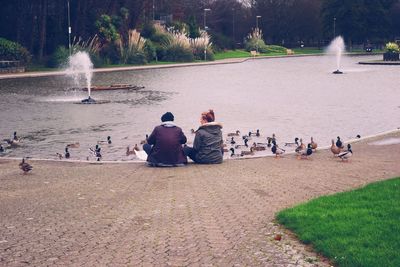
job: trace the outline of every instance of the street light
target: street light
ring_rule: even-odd
[[[336,17],[334,17],[333,32],[333,36],[334,34],[333,38],[337,37],[336,36]]]
[[[206,13],[207,11],[211,11],[211,9],[207,8],[205,8],[204,11],[204,31],[207,31],[206,20]],[[204,59],[206,62],[207,52],[207,45],[205,42],[204,51]]]
[[[154,23],[155,17],[155,4],[154,0],[152,2],[152,19]]]
[[[258,54],[258,36],[259,38],[258,33],[258,19],[262,17],[259,15],[257,15],[256,18],[256,32],[257,36],[256,47],[256,54]]]
[[[236,9],[232,8],[232,32],[233,46],[234,50],[236,48],[235,35],[235,10]]]
[[[256,29],[258,29],[258,19],[262,17],[263,16],[257,15],[256,18]]]
[[[70,2],[69,0],[67,1],[68,17],[68,31],[69,47],[69,51],[70,57],[72,53],[71,49],[72,51],[71,44],[71,29],[70,14]]]

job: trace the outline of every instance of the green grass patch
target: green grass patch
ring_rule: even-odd
[[[400,267],[400,177],[389,180],[370,184],[362,188],[356,190],[319,198],[298,206],[281,211],[277,215],[277,220],[286,227],[296,233],[301,241],[307,244],[312,244],[316,251],[328,257],[337,266],[371,266]]]
[[[214,55],[214,59],[217,60],[232,58],[242,58],[249,57],[251,56],[249,52],[246,51],[241,49],[236,49],[238,50],[229,50],[220,52],[216,52]]]

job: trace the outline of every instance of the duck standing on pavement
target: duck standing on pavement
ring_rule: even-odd
[[[19,168],[23,171],[23,174],[26,174],[34,168],[31,165],[26,162],[25,163],[25,158],[22,158],[22,162],[19,164]]]
[[[348,160],[353,154],[352,148],[350,143],[349,145],[348,143],[347,148],[347,150],[342,152],[337,155],[338,157],[342,159],[342,161],[348,161]]]

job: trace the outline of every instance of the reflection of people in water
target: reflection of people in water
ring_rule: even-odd
[[[211,110],[202,113],[200,119],[200,126],[196,132],[193,147],[184,146],[184,151],[187,156],[191,158],[194,162],[204,164],[211,164],[222,163],[223,159],[223,152],[222,148],[223,144],[222,131],[222,125],[215,122],[215,116],[213,110]]]
[[[147,143],[143,145],[143,148],[146,152],[148,156],[146,161],[152,166],[182,166],[187,163],[187,159],[183,152],[182,145],[186,143],[187,139],[183,132],[181,128],[177,126],[174,122],[174,115],[170,112],[166,112],[161,118],[162,123],[158,126],[156,126],[151,134],[147,139]]]

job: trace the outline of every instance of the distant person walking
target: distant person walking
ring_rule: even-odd
[[[185,155],[192,159],[195,163],[206,164],[217,164],[222,163],[223,159],[223,151],[222,144],[223,146],[222,131],[222,125],[215,122],[215,116],[213,110],[210,110],[201,114],[200,121],[200,126],[196,132],[193,147],[185,146],[184,149]]]
[[[183,132],[181,128],[176,126],[174,122],[174,116],[171,112],[167,112],[160,117],[162,122],[160,126],[156,126],[151,134],[148,138],[147,143],[143,145],[143,150],[148,154],[147,161],[150,166],[163,167],[170,167],[183,166],[187,163],[187,159],[183,151],[182,145],[186,143],[187,139]]]

